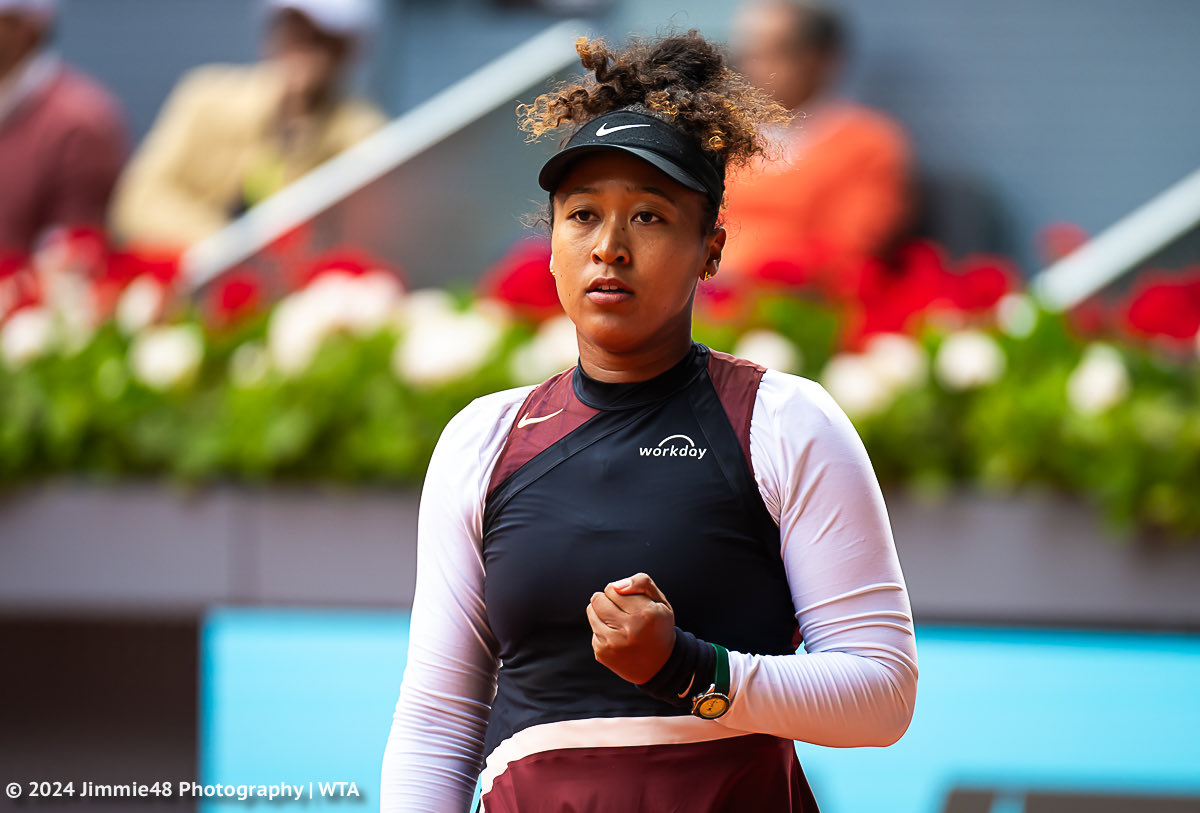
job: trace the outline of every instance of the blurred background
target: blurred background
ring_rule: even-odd
[[[575,37],[603,35],[612,42],[692,28],[727,44],[737,67],[798,115],[773,135],[779,155],[730,176],[727,260],[697,297],[696,337],[714,347],[821,381],[855,421],[883,483],[917,622],[922,679],[913,728],[895,747],[846,751],[797,746],[824,812],[1200,811],[1200,425],[1200,105],[1189,81],[1200,74],[1200,6],[1185,0],[957,3],[946,0],[810,4],[594,0],[0,0],[0,779],[23,787],[12,807],[73,810],[79,799],[30,799],[30,782],[171,783],[172,796],[94,803],[112,809],[214,810],[250,802],[179,795],[180,781],[219,786],[328,783],[308,807],[377,808],[380,761],[403,671],[415,564],[415,511],[423,471],[442,425],[474,396],[540,380],[575,363],[574,334],[553,297],[545,232],[525,225],[544,202],[535,173],[555,142],[524,143],[513,109],[576,71]]]

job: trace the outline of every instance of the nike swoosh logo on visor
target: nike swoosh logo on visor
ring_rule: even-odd
[[[606,123],[599,128],[598,128],[595,134],[598,137],[603,137],[607,135],[618,131],[632,128],[647,127],[652,126],[649,124],[630,124],[611,127]]]
[[[528,413],[518,421],[516,428],[521,429],[534,424],[542,422],[554,417],[563,412],[562,408],[556,411],[556,412],[534,418],[531,418]]]

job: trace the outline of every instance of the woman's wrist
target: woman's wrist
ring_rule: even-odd
[[[670,655],[662,667],[649,681],[636,685],[646,694],[674,706],[690,707],[692,695],[707,689],[712,684],[716,663],[716,652],[710,644],[676,627],[675,632],[675,642]]]

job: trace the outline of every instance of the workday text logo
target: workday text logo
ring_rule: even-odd
[[[685,434],[675,434],[665,438],[655,447],[639,447],[639,455],[643,457],[655,457],[692,458],[698,460],[702,459],[707,452],[708,448],[698,448],[693,440]]]

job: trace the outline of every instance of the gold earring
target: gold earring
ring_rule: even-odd
[[[552,266],[549,269],[549,274],[550,272],[551,276],[555,276],[555,272]]]

